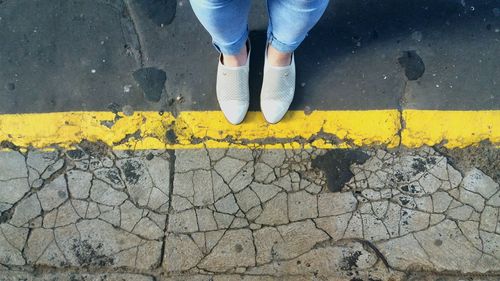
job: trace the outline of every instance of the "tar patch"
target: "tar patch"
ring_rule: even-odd
[[[413,50],[409,50],[411,51],[405,51],[402,56],[398,58],[398,61],[400,65],[404,68],[405,72],[405,74],[408,80],[416,80],[420,78],[423,74],[425,71],[425,65],[421,57]]]
[[[168,25],[173,22],[176,12],[177,0],[141,0],[136,2],[145,12],[149,19],[151,19],[157,26]]]
[[[160,101],[161,96],[164,88],[164,84],[166,80],[166,73],[162,70],[151,67],[146,68],[142,68],[137,70],[132,74],[134,78],[144,93],[145,98],[149,101],[156,102]]]
[[[312,167],[323,170],[326,176],[328,188],[333,192],[340,192],[345,183],[349,181],[354,176],[350,170],[350,166],[355,163],[358,164],[362,164],[368,160],[369,155],[360,150],[333,149],[322,155],[319,156],[312,161]]]

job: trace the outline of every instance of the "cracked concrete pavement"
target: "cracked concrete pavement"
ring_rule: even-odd
[[[351,280],[459,280],[457,276],[465,276],[475,280],[497,280],[500,275],[500,186],[492,177],[473,166],[461,169],[460,158],[447,157],[434,148],[386,150],[370,148],[352,150],[218,149],[201,149],[150,151],[114,151],[101,147],[89,145],[73,150],[36,151],[0,151],[0,280],[208,280]],[[498,165],[498,150],[494,150],[494,157]]]

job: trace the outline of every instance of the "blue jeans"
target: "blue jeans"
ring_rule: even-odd
[[[250,8],[250,0],[189,0],[193,10],[199,20],[212,37],[213,43],[217,50],[222,53],[228,55],[238,54],[248,38],[248,16]],[[328,4],[328,0],[267,0],[267,6],[269,18],[267,37],[268,42],[278,51],[287,53],[292,52],[298,47],[305,38],[310,29],[316,24],[324,12]]]

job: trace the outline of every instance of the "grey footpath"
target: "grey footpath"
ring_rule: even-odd
[[[314,150],[202,149],[167,151],[112,151],[97,144],[82,143],[78,149],[69,151],[5,151],[0,153],[0,280],[201,280],[356,280],[498,280],[500,276],[500,188],[498,182],[499,155],[497,148],[478,155],[476,150],[449,151],[438,148],[387,151],[373,148],[352,150]]]

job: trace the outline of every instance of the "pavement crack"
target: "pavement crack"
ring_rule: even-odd
[[[398,143],[398,147],[401,147],[403,142],[403,132],[406,128],[406,123],[404,117],[404,109],[407,102],[406,99],[408,81],[406,78],[404,84],[402,88],[402,92],[401,96],[398,101],[397,108],[399,116],[399,128],[396,134],[399,138]]]
[[[126,51],[131,53],[139,64],[142,69],[144,66],[144,62],[143,45],[141,36],[137,27],[136,21],[131,2],[128,0],[123,0],[125,8],[123,11],[122,22],[122,31],[125,42],[130,43],[125,45]]]
[[[161,252],[162,253],[160,258],[159,265],[163,264],[165,249],[166,251],[166,243],[170,217],[175,211],[172,206],[172,199],[174,192],[175,165],[176,156],[174,150],[167,150],[169,163],[169,183],[168,206],[168,211],[166,215],[165,221],[165,225],[163,231],[164,234],[162,239]]]
[[[133,139],[138,140],[141,138],[141,129],[137,129],[134,133],[127,133],[122,139],[118,141],[113,143],[113,146],[116,146],[128,143],[130,141]]]
[[[385,257],[377,247],[371,242],[367,240],[357,238],[353,238],[353,242],[354,241],[361,243],[364,246],[371,249],[375,254],[383,263],[388,271],[391,269],[393,269],[390,265]]]

